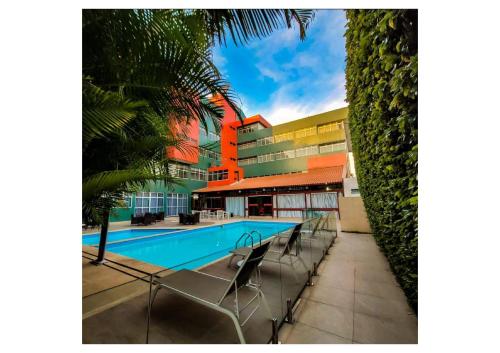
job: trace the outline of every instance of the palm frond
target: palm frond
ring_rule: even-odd
[[[119,192],[130,189],[132,187],[140,187],[145,185],[150,181],[162,181],[166,183],[179,183],[178,179],[171,177],[169,174],[157,173],[153,170],[145,168],[138,169],[114,170],[108,171],[104,171],[91,176],[83,180],[82,189],[82,197],[84,201],[94,199],[102,195],[109,190],[116,190]]]
[[[283,26],[290,27],[298,23],[301,38],[305,38],[305,31],[314,14],[311,10],[98,10],[83,10],[83,125],[83,184],[82,188],[84,217],[96,220],[103,210],[108,210],[118,202],[124,192],[144,187],[151,181],[162,181],[169,185],[182,182],[169,174],[168,148],[174,148],[186,154],[194,153],[195,149],[188,141],[186,132],[173,131],[172,126],[188,126],[193,119],[199,121],[204,129],[213,126],[218,131],[224,112],[214,97],[223,101],[232,108],[240,119],[244,117],[236,102],[237,97],[212,61],[211,51],[215,42],[226,43],[226,37],[231,38],[237,44],[244,44],[253,38],[260,38]]]
[[[268,36],[274,31],[284,26],[291,28],[294,22],[299,26],[300,40],[305,39],[307,27],[314,17],[314,10],[265,9],[211,9],[207,10],[198,10],[206,23],[207,32],[220,44],[227,45],[227,37],[229,36],[236,45],[247,44],[252,38],[260,38]]]
[[[84,147],[93,139],[99,137],[104,137],[108,134],[124,128],[131,120],[135,118],[138,110],[146,105],[146,101],[134,101],[124,98],[118,93],[106,91],[90,83],[88,78],[84,78],[82,92],[83,107],[82,112],[82,135]]]

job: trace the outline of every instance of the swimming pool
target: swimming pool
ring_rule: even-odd
[[[107,243],[120,240],[130,239],[147,236],[158,234],[162,234],[182,230],[180,229],[126,229],[128,230],[112,231],[108,232]],[[83,245],[95,245],[99,243],[100,233],[93,233],[89,234],[84,234],[82,237],[82,241]]]
[[[233,223],[177,232],[169,234],[140,239],[133,239],[108,245],[106,250],[115,253],[156,265],[177,270],[184,269],[194,269],[213,261],[226,255],[235,248],[235,243],[243,233],[255,230],[261,233],[263,240],[294,226],[297,223],[283,222],[242,221]]]

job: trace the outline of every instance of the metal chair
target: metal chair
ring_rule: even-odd
[[[260,281],[252,282],[252,276],[256,271],[259,264],[269,249],[270,244],[269,242],[250,250],[243,260],[241,265],[232,279],[227,279],[199,272],[184,269],[162,278],[155,280],[155,288],[148,312],[148,319],[150,318],[150,314],[154,301],[159,290],[164,288],[195,302],[222,313],[230,317],[234,325],[241,343],[246,343],[242,330],[242,328],[259,308],[261,300],[271,320],[272,316],[269,306],[261,289],[261,285]],[[240,307],[238,299],[238,293],[244,286],[257,293],[247,303]],[[228,297],[234,295],[234,307],[232,310],[222,306],[222,302]],[[245,319],[241,321],[241,312],[250,306],[257,299],[257,304],[248,315]]]
[[[302,264],[306,270],[307,266],[304,261],[300,255],[299,247],[300,248],[298,241],[300,241],[299,236],[300,236],[303,223],[298,223],[293,229],[289,237],[282,237],[276,236],[275,239],[279,239],[282,238],[287,240],[283,247],[282,251],[269,250],[268,255],[262,260],[266,261],[285,264],[289,265],[294,269],[294,263],[292,259],[295,258],[302,263]],[[252,249],[247,247],[243,247],[231,251],[232,256],[230,257],[228,267],[232,261],[235,256],[243,257]],[[288,258],[288,262],[281,262],[284,257]],[[297,281],[298,279],[294,270],[293,272],[292,272]],[[292,250],[295,245],[296,249],[295,254]],[[237,263],[240,265],[240,262]]]

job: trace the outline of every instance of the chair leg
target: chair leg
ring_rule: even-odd
[[[230,317],[233,322],[234,325],[239,339],[241,344],[246,344],[246,343],[241,327],[237,318],[233,312],[227,309],[220,306],[217,306],[217,310],[225,314]]]
[[[306,270],[308,269],[306,264],[304,260],[303,261],[302,257],[298,256],[299,261],[300,261]]]
[[[272,320],[273,316],[267,301],[262,290],[259,289],[259,295],[261,296],[263,304],[265,308],[265,309],[269,315],[269,316]]]
[[[289,266],[291,267],[292,273],[296,282],[299,282],[299,279],[296,273],[295,274],[295,269],[293,265],[292,259],[290,255],[288,255],[289,261],[290,262]]]
[[[150,308],[152,309],[154,301],[158,292],[161,288],[161,286],[159,285],[157,285],[153,293],[152,300],[151,298]]]
[[[232,254],[230,258],[229,259],[227,266],[227,267],[231,267],[231,265],[232,261],[235,256],[235,254]]]

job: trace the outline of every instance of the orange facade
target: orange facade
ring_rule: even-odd
[[[183,143],[185,144],[182,151],[172,147],[167,149],[167,154],[168,158],[181,162],[190,164],[194,164],[198,163],[199,155],[199,151],[198,147],[199,141],[199,121],[192,119],[190,123],[184,122],[180,122],[180,123],[173,121],[170,127],[176,136],[184,134],[186,137]]]
[[[331,167],[336,166],[346,166],[347,160],[347,153],[337,153],[332,155],[320,156],[312,156],[308,158],[307,163],[307,169],[309,170],[319,168]]]
[[[245,119],[242,122],[238,117],[234,109],[232,109],[226,101],[219,96],[214,96],[210,100],[224,110],[224,116],[221,121],[220,138],[220,146],[221,158],[220,165],[207,168],[208,173],[227,170],[227,178],[222,180],[209,180],[207,187],[214,187],[231,184],[244,178],[244,169],[238,166],[238,140],[237,129],[242,126],[259,123],[266,128],[271,127],[271,124],[259,114]],[[193,120],[189,123],[179,123],[173,122],[171,127],[177,135],[183,134],[188,138],[183,138],[188,145],[185,151],[181,151],[175,148],[168,148],[167,153],[168,157],[179,162],[190,164],[197,164],[199,160],[199,138],[200,128],[198,120]]]
[[[255,115],[247,118],[245,118],[243,122],[239,121],[234,122],[232,126],[236,128],[258,122],[262,124],[265,128],[267,128],[271,127],[271,124],[263,117],[259,114]]]
[[[222,165],[208,168],[208,173],[212,172],[226,170],[228,171],[228,178],[223,180],[208,181],[208,186],[217,186],[230,184],[243,178],[244,170],[240,167],[238,167],[237,142],[237,130],[236,126],[241,123],[236,113],[229,105],[226,101],[215,95],[212,99],[212,101],[224,110],[224,116],[222,121],[220,135],[221,157],[221,164]]]

